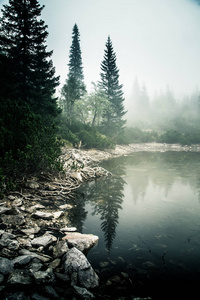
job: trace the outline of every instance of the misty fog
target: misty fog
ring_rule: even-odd
[[[127,111],[127,127],[138,127],[143,130],[152,131],[150,130],[155,130],[161,133],[167,130],[175,130],[180,131],[185,133],[190,132],[193,130],[200,129],[200,124],[199,120],[200,112],[200,103],[199,92],[197,88],[194,92],[189,95],[177,98],[172,91],[167,85],[165,90],[160,90],[159,92],[155,92],[153,96],[149,96],[148,89],[144,83],[140,83],[137,78],[136,78],[133,84],[131,95],[127,98],[125,102],[125,106]]]

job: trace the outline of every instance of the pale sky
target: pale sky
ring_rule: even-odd
[[[165,90],[167,85],[171,88],[175,95],[189,94],[193,92],[196,88],[200,88],[200,7],[197,0],[80,0],[39,0],[40,5],[45,5],[42,16],[48,26],[49,37],[47,41],[49,49],[54,51],[52,58],[57,73],[60,77],[61,87],[67,77],[68,72],[69,52],[72,40],[72,30],[75,23],[78,25],[80,34],[81,46],[85,80],[86,85],[90,90],[92,81],[98,81],[100,78],[100,65],[103,59],[105,45],[108,35],[110,35],[117,58],[117,65],[119,69],[120,81],[124,86],[123,90],[126,96],[130,95],[136,76],[141,85],[144,81],[151,96],[155,91]],[[0,0],[0,7],[4,4],[9,0]]]

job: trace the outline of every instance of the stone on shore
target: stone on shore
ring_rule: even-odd
[[[64,255],[69,249],[69,248],[66,241],[59,241],[53,248],[53,256],[54,258],[58,258]]]
[[[75,285],[73,287],[76,294],[82,299],[86,300],[90,300],[95,298],[93,294],[88,291],[87,289],[79,287]]]
[[[2,206],[0,206],[0,215],[3,214],[4,214],[10,211],[12,209]]]
[[[4,232],[1,237],[0,242],[0,248],[6,248],[12,251],[14,251],[18,250],[20,245],[19,244],[17,240],[15,240],[16,236],[10,233]]]
[[[51,213],[44,212],[40,211],[37,211],[31,215],[33,218],[46,220],[50,220],[54,218],[54,215]]]
[[[98,242],[99,238],[98,236],[91,234],[83,234],[76,232],[69,232],[71,233],[66,233],[66,235],[62,239],[67,241],[69,246],[74,247],[75,247],[82,252],[86,253]]]
[[[40,284],[43,283],[53,283],[55,279],[55,276],[53,272],[52,268],[49,268],[45,271],[43,271],[39,270],[41,271],[32,272],[33,275],[35,279],[36,283]]]
[[[4,275],[6,275],[13,271],[14,270],[13,267],[13,262],[10,260],[9,259],[0,257],[0,273]]]
[[[39,246],[45,247],[49,246],[51,243],[52,245],[52,243],[57,241],[57,238],[54,236],[48,233],[47,233],[42,236],[35,238],[31,241],[32,246],[37,247],[41,247]]]
[[[64,264],[65,274],[71,276],[72,279],[76,273],[77,275],[77,282],[73,282],[73,284],[78,285],[87,289],[90,288],[94,288],[98,286],[99,284],[99,279],[97,275],[88,261],[84,254],[80,251],[77,248],[73,247],[65,254],[64,259]]]
[[[1,217],[2,223],[7,224],[5,225],[10,225],[17,226],[21,225],[25,223],[25,219],[23,215],[20,213],[16,215],[10,215],[2,214]]]
[[[16,269],[18,270],[14,270],[10,275],[8,279],[8,284],[15,285],[29,285],[33,283],[33,278],[29,270],[21,270]]]

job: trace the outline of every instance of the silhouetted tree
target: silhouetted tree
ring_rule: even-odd
[[[48,35],[47,28],[43,20],[39,18],[44,7],[39,4],[38,0],[9,0],[9,4],[3,6],[2,13],[2,17],[0,20],[0,54],[6,55],[4,56],[12,62],[12,67],[10,63],[12,74],[12,81],[7,83],[7,87],[9,91],[9,96],[13,90],[12,94],[15,99],[19,99],[30,106],[34,112],[44,115],[56,115],[58,111],[56,100],[53,96],[58,83],[59,78],[55,76],[55,70],[50,59],[52,52],[45,51],[47,50],[46,39]]]
[[[101,70],[100,77],[101,75],[100,87],[104,90],[107,97],[110,102],[110,108],[105,111],[104,114],[103,124],[106,128],[106,132],[110,135],[116,135],[121,132],[126,122],[123,118],[126,113],[124,109],[124,103],[123,105],[124,100],[122,88],[123,86],[119,84],[119,71],[116,65],[116,55],[114,51],[110,37],[109,36],[106,44],[106,48],[104,52],[104,58],[101,64]]]
[[[50,59],[52,52],[46,51],[46,39],[48,35],[47,27],[40,16],[44,6],[40,6],[38,0],[9,0],[8,4],[3,6],[2,13],[0,20],[0,79],[1,81],[0,90],[0,171],[6,176],[14,177],[20,172],[34,171],[44,169],[55,164],[60,153],[60,146],[55,137],[55,132],[54,117],[58,115],[59,111],[54,95],[58,82],[59,77],[55,77],[55,70]]]

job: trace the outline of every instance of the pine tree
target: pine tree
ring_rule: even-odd
[[[12,63],[12,74],[13,80],[11,90],[15,99],[20,99],[23,103],[27,103],[34,112],[44,115],[56,115],[58,111],[56,100],[53,96],[58,85],[59,78],[55,76],[55,70],[50,59],[53,51],[47,52],[46,38],[48,37],[47,26],[40,18],[41,13],[44,7],[39,4],[38,0],[9,0],[9,4],[3,6],[2,13],[2,17],[0,20],[0,53],[6,56]]]
[[[84,94],[86,92],[86,88],[84,83],[84,79],[82,61],[81,51],[80,44],[80,36],[77,24],[75,24],[73,28],[72,37],[72,44],[70,48],[69,61],[69,70],[68,77],[64,86],[63,85],[62,94],[65,105],[65,108],[67,115],[68,124],[71,125],[73,116],[73,108],[75,101],[80,99]]]
[[[126,122],[123,118],[124,114],[125,116],[124,103],[123,105],[124,100],[122,88],[123,86],[119,84],[119,71],[116,65],[116,55],[114,51],[110,37],[108,37],[104,54],[104,59],[101,65],[101,70],[100,77],[101,75],[100,87],[104,90],[107,97],[110,102],[110,108],[105,111],[104,116],[104,121],[103,123],[105,127],[108,134],[111,135],[116,135],[120,133],[123,129],[123,127]]]

